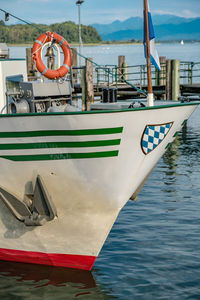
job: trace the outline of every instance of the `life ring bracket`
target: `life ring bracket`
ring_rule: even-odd
[[[72,63],[72,56],[71,49],[69,45],[65,39],[60,35],[56,33],[52,32],[47,32],[42,34],[41,34],[36,40],[33,45],[32,51],[33,59],[35,62],[37,70],[48,79],[58,79],[64,77],[69,71],[71,67]],[[50,69],[46,67],[42,60],[42,49],[43,45],[52,41],[53,40],[58,44],[59,44],[63,51],[64,57],[63,65],[59,68],[55,70]]]

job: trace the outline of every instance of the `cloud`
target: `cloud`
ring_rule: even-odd
[[[189,10],[183,10],[183,12],[182,16],[186,17],[187,18],[192,18],[199,17],[200,15],[200,13],[197,14]]]
[[[154,11],[150,11],[154,14],[160,14],[160,15],[164,14],[168,14],[177,16],[187,18],[195,18],[200,16],[200,12],[196,13],[193,12],[189,10],[179,10],[177,13],[177,11],[161,10],[152,10]]]
[[[35,1],[31,0],[19,0],[20,2],[24,4],[27,3],[33,3],[31,4],[37,3],[37,2],[41,4],[42,3],[54,2],[54,0],[33,0]]]
[[[39,23],[44,23],[49,24],[53,22],[59,22],[71,20],[78,24],[78,12],[76,4],[76,0],[4,0],[0,0],[0,7],[17,16],[30,22]],[[143,9],[142,1],[125,0],[103,0],[99,1],[91,0],[85,0],[84,4],[81,7],[81,22],[84,24],[101,23],[103,24],[110,23],[116,20],[122,21],[128,18],[138,16],[142,17]],[[192,18],[200,16],[200,0],[183,0],[179,1],[171,0],[166,1],[154,0],[151,4],[151,12],[154,14],[167,14],[176,15],[182,17]],[[4,19],[3,13],[1,13],[0,18]],[[10,22],[16,22],[11,18]]]

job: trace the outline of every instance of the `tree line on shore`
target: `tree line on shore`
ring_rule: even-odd
[[[78,25],[73,22],[69,21],[61,23],[57,23],[49,25],[41,24],[33,24],[33,26],[27,25],[28,24],[5,25],[4,21],[0,20],[0,42],[3,43],[30,43],[34,42],[41,33],[48,31],[55,32],[59,34],[65,38],[69,43],[79,43],[79,36]],[[94,27],[90,26],[81,25],[81,34],[83,43],[97,43],[101,41],[101,37],[97,31]]]

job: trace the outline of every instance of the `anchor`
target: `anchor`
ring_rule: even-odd
[[[13,195],[7,191],[0,187],[0,197],[4,203],[10,211],[19,221],[23,222],[27,226],[41,226],[48,222],[53,220],[57,215],[57,211],[55,206],[50,196],[40,175],[37,175],[36,182],[34,192],[32,196],[32,200],[29,205],[18,199]]]

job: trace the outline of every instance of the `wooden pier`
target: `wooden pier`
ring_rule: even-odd
[[[73,88],[73,99],[82,98],[83,109],[88,110],[92,101],[104,98],[103,97],[103,92],[107,89],[115,89],[117,100],[123,100],[140,98],[144,98],[147,91],[147,74],[146,65],[139,65],[129,66],[126,62],[125,56],[118,56],[118,65],[105,65],[101,66],[94,64],[92,58],[85,59],[85,64],[79,68],[76,63],[78,62],[76,49],[72,49],[73,59],[71,77]],[[182,97],[192,97],[200,100],[200,63],[190,62],[183,62],[179,60],[170,60],[165,57],[160,57],[161,71],[156,70],[154,66],[152,66],[152,70],[153,92],[155,96],[155,99],[162,100],[178,100]],[[32,59],[31,50],[27,48],[27,68],[29,80],[36,80],[36,71]]]
[[[102,99],[103,90],[108,89],[117,89],[117,100],[123,100],[132,99],[145,97],[144,94],[141,94],[140,90],[147,91],[147,84],[146,65],[128,66],[125,60],[125,56],[118,56],[118,66],[108,65],[96,67],[92,67],[92,58],[86,61],[85,65],[82,69],[82,74],[86,74],[80,83],[75,82],[74,87],[74,94],[84,94],[83,99],[85,103],[88,103],[88,108],[93,99],[93,97]],[[172,99],[177,101],[181,97],[185,97],[192,96],[198,99],[200,98],[200,63],[188,62],[182,62],[179,60],[169,60],[164,57],[160,57],[161,71],[158,71],[152,66],[153,86],[153,91],[156,99],[168,100]]]

